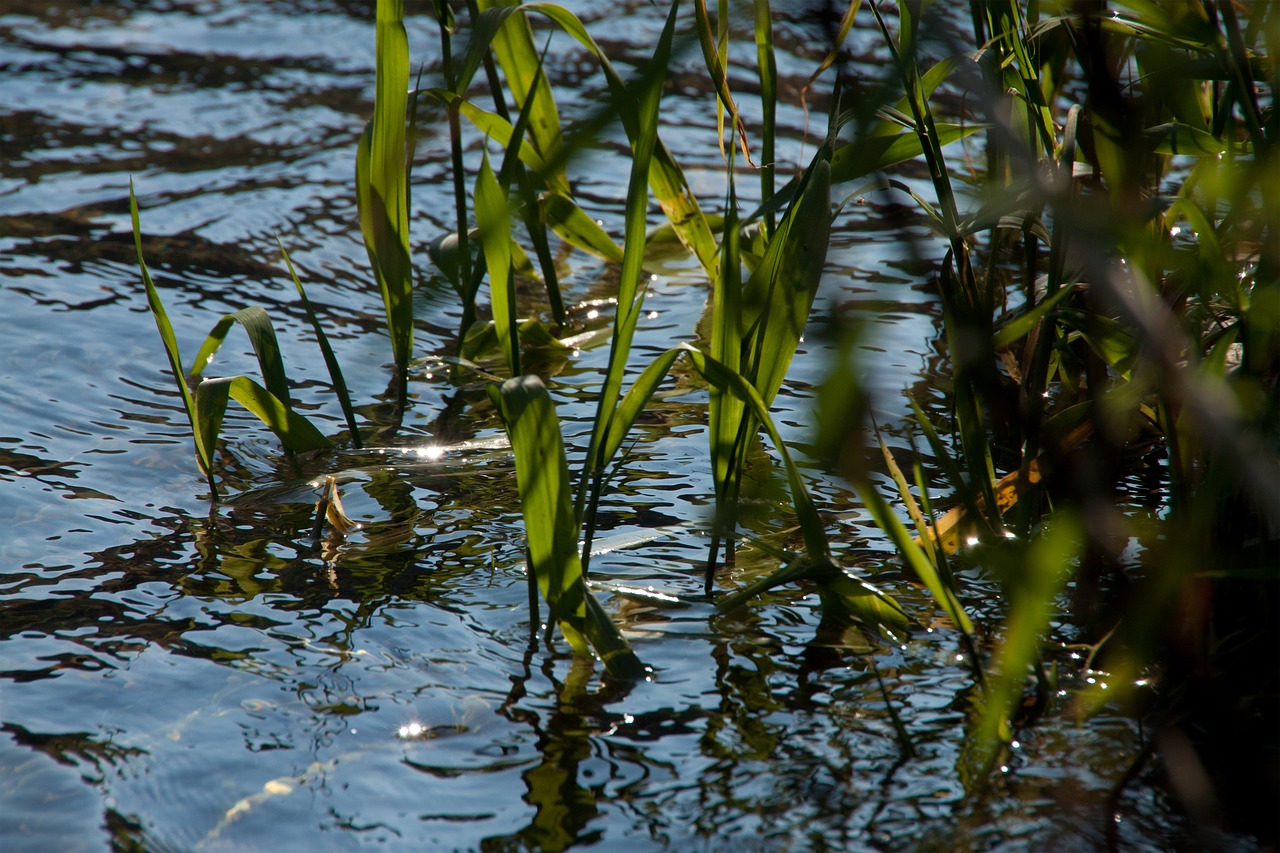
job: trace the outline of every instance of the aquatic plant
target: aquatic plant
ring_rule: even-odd
[[[356,155],[361,224],[392,342],[399,407],[403,410],[413,331],[408,179],[417,111],[433,104],[445,110],[453,171],[454,230],[434,240],[431,258],[459,295],[462,320],[453,362],[466,370],[496,351],[488,397],[511,438],[527,542],[532,611],[540,595],[574,651],[596,650],[612,673],[634,680],[645,670],[587,585],[597,517],[631,428],[677,364],[706,383],[714,505],[705,590],[713,596],[716,565],[732,562],[744,462],[765,437],[786,479],[802,553],[753,540],[779,567],[716,602],[724,613],[783,583],[818,589],[825,619],[901,638],[911,622],[894,599],[836,562],[804,475],[769,415],[811,315],[830,240],[848,203],[868,195],[907,198],[940,241],[934,278],[950,380],[944,411],[910,399],[911,419],[882,427],[921,441],[946,482],[926,483],[919,460],[905,466],[880,439],[877,455],[897,494],[883,492],[861,452],[880,428],[867,422],[854,330],[835,324],[837,359],[821,392],[817,448],[845,476],[968,653],[977,697],[961,777],[979,795],[1016,731],[1054,704],[1060,683],[1044,634],[1052,622],[1071,619],[1083,647],[1112,677],[1074,692],[1073,711],[1084,715],[1133,693],[1147,672],[1165,672],[1172,690],[1160,724],[1200,711],[1193,688],[1224,668],[1238,678],[1275,633],[1260,616],[1274,615],[1280,480],[1276,459],[1280,352],[1280,262],[1276,250],[1278,172],[1274,11],[1240,17],[1231,3],[1098,6],[972,2],[973,43],[949,43],[932,35],[929,3],[849,4],[806,91],[835,66],[826,130],[808,163],[783,182],[774,159],[778,92],[768,0],[751,5],[763,126],[746,126],[727,69],[728,4],[695,0],[688,43],[700,49],[717,112],[727,188],[721,215],[707,215],[660,131],[663,73],[683,46],[677,2],[650,57],[626,80],[575,15],[559,4],[476,2],[463,13],[437,1],[443,85],[410,86],[401,2],[379,0],[377,101]],[[531,372],[530,350],[569,347],[551,236],[617,266],[616,305],[588,448],[574,476],[548,381]],[[205,381],[191,394],[139,244],[139,266],[194,431],[199,462],[213,489],[213,450],[228,395],[248,405],[294,450],[324,444],[293,411],[266,315],[249,308],[220,320],[196,361],[213,354],[236,322],[246,328],[262,366],[265,389],[245,377]],[[650,198],[707,277],[707,334],[636,365],[631,345],[644,312]],[[615,125],[624,131],[629,172],[620,243],[582,209],[568,177],[578,155]],[[561,119],[529,19],[542,20],[596,57],[609,97],[574,126]],[[1113,505],[1118,483],[1148,463],[1168,466],[1166,514],[1141,528]],[[878,34],[890,60],[881,79],[850,79],[840,44],[858,26]],[[978,625],[963,577],[975,571],[999,581],[1001,624]],[[759,171],[761,207],[743,216],[736,174],[739,155]],[[485,139],[477,171],[464,170],[462,119]],[[353,438],[359,435],[340,370],[316,327]],[[1202,589],[1258,600],[1245,607],[1195,600]],[[543,287],[517,302],[516,271]],[[924,182],[893,172],[900,164],[924,162]],[[465,53],[454,54],[454,37],[468,26]],[[480,320],[485,281],[492,319]]]
[[[860,493],[932,591],[932,577],[949,579],[938,601],[962,595],[949,562],[980,568],[1002,581],[1008,612],[976,722],[967,779],[979,790],[1017,726],[1047,707],[1054,682],[1040,637],[1052,612],[1074,620],[1096,666],[1110,671],[1075,699],[1079,714],[1122,700],[1154,672],[1167,675],[1163,726],[1203,706],[1181,686],[1200,682],[1206,667],[1243,674],[1275,633],[1259,615],[1274,605],[1278,565],[1264,554],[1280,534],[1280,468],[1277,464],[1277,355],[1280,351],[1275,196],[1262,189],[1277,179],[1274,102],[1262,106],[1259,93],[1275,90],[1274,70],[1263,57],[1275,48],[1272,15],[1259,10],[1243,23],[1230,3],[1126,4],[1126,9],[1022,7],[1015,3],[972,3],[976,53],[942,58],[926,69],[927,7],[901,1],[894,21],[875,3],[867,7],[887,46],[906,109],[885,110],[919,137],[935,199],[908,193],[948,246],[936,276],[953,381],[947,435],[917,405],[916,424],[949,481],[956,509],[934,522],[913,511],[921,535],[911,542],[869,488]],[[975,210],[962,214],[955,182],[963,172],[940,147],[941,107],[928,94],[948,81],[972,94],[963,104],[986,131],[987,169],[979,175]],[[1113,503],[1118,482],[1153,454],[1168,459],[1168,513],[1153,530],[1136,527]],[[825,392],[830,408],[851,411],[852,377],[837,371]],[[1250,588],[1271,606],[1229,608],[1203,596],[1214,586],[1233,597]],[[905,506],[927,485],[907,482],[886,453]],[[1278,790],[1275,764],[1246,785]],[[1237,644],[1231,654],[1215,638],[1228,624]],[[1102,595],[1104,585],[1132,586],[1129,595]],[[1031,699],[1021,696],[1027,673],[1035,675]],[[849,432],[847,424],[831,428],[827,443]],[[1129,542],[1141,542],[1139,559],[1125,554]],[[865,120],[860,138],[875,136]]]
[[[412,355],[413,331],[412,291],[413,282],[409,243],[409,176],[412,150],[408,127],[409,51],[403,24],[403,0],[379,0],[376,9],[376,91],[373,115],[362,134],[356,158],[356,189],[361,231],[386,312],[387,330],[392,342],[398,408],[403,408],[408,365]]]
[[[331,447],[330,441],[306,418],[291,407],[288,384],[273,325],[265,310],[257,306],[250,306],[223,317],[215,325],[201,346],[189,370],[184,371],[176,338],[159,292],[150,275],[144,258],[137,200],[130,183],[130,207],[137,258],[151,313],[156,323],[176,386],[179,390],[194,440],[198,464],[209,485],[211,501],[218,500],[214,458],[228,399],[233,398],[256,416],[273,431],[287,450],[295,453]],[[245,330],[258,359],[265,387],[250,377],[241,375],[199,380],[231,329],[237,323]],[[193,391],[187,379],[198,381]]]

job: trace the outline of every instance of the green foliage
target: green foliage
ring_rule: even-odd
[[[329,373],[334,391],[339,400],[353,445],[358,449],[362,444],[347,386],[339,364],[330,344],[322,324],[305,292],[302,284],[282,242],[277,237],[277,243],[312,327]]]
[[[1181,623],[1193,585],[1230,577],[1277,584],[1273,544],[1280,535],[1280,381],[1280,259],[1277,255],[1277,130],[1274,13],[1215,3],[1089,5],[974,2],[972,52],[935,58],[930,3],[848,4],[832,45],[804,91],[839,61],[841,43],[861,19],[878,31],[890,56],[884,79],[835,83],[826,137],[804,170],[776,189],[778,81],[769,0],[751,5],[763,124],[759,131],[760,210],[744,218],[738,206],[737,151],[754,167],[753,141],[728,69],[729,4],[695,0],[691,24],[714,97],[727,185],[723,215],[707,216],[660,132],[662,83],[681,46],[675,2],[651,57],[626,81],[577,16],[558,4],[480,1],[472,11],[465,54],[454,56],[452,38],[467,24],[438,2],[443,84],[408,92],[408,51],[400,1],[379,0],[377,99],[357,153],[356,190],[364,239],[384,303],[403,405],[413,337],[408,178],[412,149],[410,106],[436,102],[448,117],[457,228],[433,243],[432,257],[457,290],[463,308],[456,361],[470,366],[496,349],[507,374],[487,392],[512,439],[532,578],[573,650],[594,650],[617,676],[640,678],[645,670],[586,584],[597,513],[629,432],[681,359],[710,387],[708,438],[716,502],[710,570],[721,542],[732,543],[744,464],[763,432],[786,478],[804,553],[757,543],[780,567],[717,602],[727,612],[784,583],[813,584],[821,597],[825,625],[850,622],[901,640],[912,622],[893,597],[837,564],[806,481],[769,414],[811,315],[833,230],[844,227],[831,195],[905,194],[940,240],[935,276],[949,384],[945,418],[910,400],[913,418],[899,428],[922,436],[945,483],[926,483],[919,463],[906,475],[881,438],[882,465],[898,494],[881,493],[849,439],[863,435],[865,403],[855,370],[842,362],[824,387],[819,447],[842,462],[872,522],[884,532],[968,650],[980,694],[962,776],[980,791],[1004,744],[1045,702],[1044,632],[1056,619],[1072,617],[1117,674],[1219,660],[1211,618]],[[186,385],[174,336],[142,257],[136,201],[132,208],[142,280],[212,489],[213,455],[228,398],[250,408],[292,450],[324,448],[329,441],[293,409],[271,321],[261,309],[247,308],[220,319],[200,349],[190,375],[197,378],[236,324],[245,329],[262,368],[263,385],[243,376]],[[538,354],[566,358],[565,315],[551,235],[618,267],[617,302],[593,425],[582,471],[571,476],[552,394],[535,372]],[[650,198],[668,219],[665,229],[697,259],[710,290],[706,346],[682,344],[637,366],[631,349],[644,307]],[[629,173],[620,243],[582,208],[569,177],[578,156],[616,122],[626,135]],[[562,121],[529,18],[535,15],[596,57],[609,97],[576,125]],[[1152,451],[1168,460],[1168,511],[1150,537],[1113,506],[1116,486]],[[982,571],[1000,581],[1002,624],[984,633],[956,568]],[[295,275],[354,441],[359,435],[341,372]],[[476,175],[463,169],[463,117],[487,141]],[[1098,602],[1085,594],[1118,577],[1142,589],[1130,602]],[[516,273],[543,277],[545,304],[516,291]],[[928,488],[947,488],[950,511],[935,519]],[[493,322],[476,323],[486,275]],[[927,184],[893,172],[922,160]],[[1124,692],[1081,697],[1083,713]],[[1140,540],[1139,559],[1120,556],[1128,539]],[[482,71],[493,109],[477,103]],[[1025,702],[1029,674],[1036,675],[1035,702]],[[977,143],[986,166],[972,164]]]
[[[156,323],[175,383],[179,391],[192,433],[199,467],[206,476],[212,498],[216,500],[217,492],[213,474],[213,455],[216,445],[206,440],[206,434],[199,427],[200,421],[193,396],[185,378],[176,338],[157,289],[150,275],[143,256],[142,239],[137,201],[131,179],[130,184],[130,212],[138,265],[147,295],[149,309]]]
[[[258,359],[266,387],[248,377],[240,376],[203,380],[192,391],[182,368],[177,342],[157,288],[151,278],[143,256],[138,206],[131,182],[130,205],[138,265],[147,294],[149,307],[156,324],[192,430],[199,467],[207,479],[212,500],[217,500],[214,458],[228,399],[233,398],[261,420],[278,437],[285,448],[293,453],[320,450],[331,446],[329,441],[308,419],[291,409],[287,381],[274,328],[264,309],[254,306],[226,315],[214,326],[199,350],[189,376],[197,381],[222,344],[231,327],[238,323],[245,329]]]
[[[412,356],[413,331],[412,272],[409,244],[409,175],[410,151],[407,144],[409,69],[408,43],[403,24],[403,0],[378,0],[376,18],[376,88],[374,114],[362,135],[356,158],[356,185],[361,231],[383,302],[397,372],[402,376]]]
[[[517,462],[517,477],[527,537],[528,569],[551,610],[552,621],[557,622],[568,643],[580,654],[586,654],[589,641],[611,673],[630,680],[644,677],[645,669],[617,628],[586,587],[584,570],[578,555],[578,520],[570,499],[570,482],[558,417],[545,385],[538,377],[525,374],[489,387],[489,395],[507,427]]]
[[[974,2],[976,53],[926,64],[927,5],[899,2],[895,21],[870,8],[888,47],[903,100],[868,122],[862,108],[854,140],[832,156],[837,181],[886,166],[894,147],[924,156],[934,199],[890,178],[871,185],[907,192],[945,241],[947,256],[936,272],[951,372],[950,435],[941,435],[918,405],[916,421],[952,491],[955,508],[942,519],[927,520],[887,448],[884,462],[920,535],[914,540],[862,471],[853,470],[864,503],[952,622],[966,619],[947,559],[999,576],[1007,614],[978,716],[965,777],[980,789],[1017,717],[1026,718],[1023,696],[1027,674],[1039,670],[1040,635],[1064,606],[1059,594],[1074,577],[1074,621],[1102,648],[1112,674],[1110,692],[1086,691],[1079,704],[1084,713],[1121,699],[1138,672],[1163,665],[1177,671],[1210,658],[1233,667],[1205,625],[1233,614],[1208,611],[1189,621],[1178,605],[1204,579],[1197,565],[1255,561],[1280,535],[1280,476],[1276,437],[1280,323],[1273,307],[1278,286],[1276,195],[1259,189],[1277,178],[1274,138],[1264,131],[1275,105],[1260,106],[1265,79],[1264,12],[1243,25],[1231,4],[1125,4],[1122,10]],[[1169,456],[1169,512],[1136,565],[1120,558],[1115,542],[1140,533],[1114,505],[1112,492],[1154,439]],[[975,212],[961,213],[960,168],[942,148],[958,118],[986,132],[987,170],[978,176]],[[947,115],[930,93],[949,84],[969,91],[976,115]],[[1122,575],[1142,591],[1126,603],[1090,597],[1107,578]],[[848,412],[854,409],[847,377],[837,370],[825,396]],[[1273,559],[1256,578],[1280,583]],[[1260,635],[1256,625],[1236,625],[1243,638]],[[970,536],[981,544],[951,555]],[[1061,476],[1065,467],[1091,476]]]

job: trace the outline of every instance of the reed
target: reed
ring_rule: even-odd
[[[395,369],[394,383],[398,409],[402,410],[405,402],[407,371],[413,348],[413,279],[409,235],[409,177],[411,153],[408,143],[409,91],[409,57],[407,37],[403,26],[403,0],[378,0],[376,11],[376,88],[374,113],[362,134],[356,157],[356,189],[361,231],[385,310],[387,330],[391,340]]]
[[[1135,695],[1140,674],[1154,670],[1181,679],[1161,724],[1200,712],[1193,691],[1215,667],[1242,679],[1273,633],[1280,512],[1280,258],[1277,247],[1279,173],[1275,12],[1216,3],[1089,5],[972,2],[972,44],[933,38],[935,5],[850,2],[833,31],[836,40],[805,89],[837,67],[826,131],[809,164],[784,181],[774,162],[779,91],[768,0],[751,5],[763,121],[757,146],[731,87],[725,38],[732,7],[695,0],[687,36],[674,1],[651,58],[627,81],[576,16],[557,3],[476,2],[463,20],[441,1],[432,6],[442,42],[442,85],[409,88],[401,2],[379,0],[377,103],[356,155],[361,227],[384,306],[402,404],[413,333],[408,181],[415,109],[430,99],[445,109],[450,133],[456,229],[433,243],[432,257],[459,294],[463,318],[456,355],[467,364],[495,349],[502,366],[488,393],[511,438],[528,543],[531,603],[540,595],[575,653],[596,652],[613,674],[635,680],[646,670],[587,586],[596,517],[630,430],[678,361],[694,370],[710,388],[709,438],[716,507],[705,588],[713,596],[716,564],[738,538],[736,515],[744,459],[764,437],[785,474],[804,552],[755,543],[779,562],[773,573],[716,601],[722,613],[784,583],[815,585],[826,619],[901,639],[913,625],[893,597],[836,563],[804,476],[769,415],[810,316],[832,237],[848,200],[870,192],[906,195],[940,239],[935,280],[951,382],[944,414],[913,401],[900,429],[927,446],[941,482],[926,483],[923,464],[902,465],[878,442],[896,496],[880,492],[864,467],[844,468],[866,508],[957,633],[979,692],[962,778],[979,795],[1015,732],[1050,707],[1056,694],[1047,626],[1066,620],[1112,674],[1109,688],[1078,690],[1072,708],[1083,715]],[[530,373],[529,347],[558,346],[566,316],[551,239],[618,265],[617,304],[586,457],[572,473],[548,384]],[[212,491],[215,446],[227,398],[245,403],[295,450],[329,443],[293,410],[269,319],[257,308],[220,319],[196,358],[202,366],[236,324],[245,329],[259,358],[265,387],[246,377],[203,381],[192,393],[139,244],[139,267]],[[707,276],[709,340],[682,344],[637,365],[631,347],[644,309],[648,211],[652,200]],[[700,49],[718,114],[727,185],[722,216],[707,215],[659,127],[664,72],[686,44]],[[572,127],[563,122],[528,20],[535,15],[596,56],[610,98]],[[609,235],[577,202],[569,176],[580,153],[612,125],[625,132],[629,177],[621,235]],[[818,445],[830,459],[851,433],[872,441],[848,332],[822,394]],[[1166,513],[1141,530],[1114,503],[1121,482],[1155,455],[1168,467]],[[853,31],[878,33],[891,59],[881,78],[851,81],[840,59],[841,42]],[[1002,623],[977,626],[961,569],[983,572],[1000,582]],[[739,155],[759,171],[762,207],[743,216],[735,168]],[[360,437],[335,357],[311,314],[353,441]],[[523,317],[515,298],[515,272],[542,279],[544,299]],[[462,120],[487,140],[477,173],[463,172]],[[923,190],[894,173],[907,161],[923,161],[929,181]],[[1205,588],[1256,601],[1236,607],[1194,598]],[[477,323],[486,280],[493,320]],[[1224,629],[1240,641],[1232,654],[1214,641]],[[968,155],[979,142],[985,167],[975,171]],[[1131,596],[1103,596],[1104,588],[1128,586]],[[454,37],[465,30],[466,52],[454,53]]]
[[[919,407],[916,420],[949,484],[956,510],[923,526],[912,542],[869,485],[859,493],[954,621],[965,592],[946,581],[949,558],[1000,578],[1008,614],[995,649],[977,651],[990,674],[975,725],[969,781],[980,789],[1017,724],[1027,724],[1048,703],[1043,633],[1051,612],[1073,622],[1112,676],[1076,697],[1077,710],[1086,714],[1131,695],[1142,673],[1166,672],[1172,683],[1203,666],[1244,667],[1269,633],[1265,624],[1208,604],[1180,613],[1193,589],[1255,585],[1257,595],[1274,602],[1276,563],[1260,557],[1280,533],[1280,480],[1275,434],[1280,326],[1273,308],[1278,282],[1275,196],[1260,189],[1276,174],[1274,107],[1261,108],[1258,92],[1275,89],[1264,61],[1266,12],[1242,24],[1230,4],[1186,3],[1171,9],[1134,3],[1117,10],[1024,7],[1015,3],[973,3],[976,53],[926,64],[918,45],[927,26],[918,4],[901,2],[894,21],[874,4],[869,12],[891,52],[907,109],[881,110],[916,134],[936,196],[914,197],[947,245],[937,279],[953,376],[950,429],[943,436]],[[1119,483],[1153,449],[1168,456],[1168,513],[1152,533],[1137,528],[1114,505]],[[973,212],[962,213],[954,181],[964,171],[946,158],[940,129],[960,117],[986,129],[987,166]],[[929,93],[949,83],[975,93],[972,116],[943,116]],[[1212,624],[1232,624],[1248,654],[1226,655],[1212,640]],[[1146,555],[1136,562],[1122,555],[1125,541],[1142,541]],[[1119,583],[1133,586],[1133,595],[1104,597],[1101,589]],[[911,507],[911,485],[895,470],[900,496]],[[1028,672],[1036,674],[1033,700],[1021,697]],[[870,129],[853,144],[870,145],[880,131]]]
[[[147,295],[149,308],[157,326],[175,384],[181,396],[194,441],[198,464],[207,481],[212,502],[218,499],[214,458],[228,400],[235,399],[274,432],[288,452],[302,452],[329,448],[332,444],[307,418],[291,408],[287,380],[274,328],[265,310],[255,305],[220,318],[203,342],[189,370],[184,371],[176,338],[159,292],[150,275],[143,254],[139,210],[131,182],[130,207],[138,265]],[[244,329],[256,354],[265,386],[248,376],[202,378],[203,372],[221,346],[231,328],[238,324]]]

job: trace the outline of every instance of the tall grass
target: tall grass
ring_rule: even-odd
[[[907,109],[892,111],[919,139],[935,198],[913,197],[946,243],[937,281],[953,378],[951,434],[940,436],[922,411],[917,422],[948,478],[958,509],[931,525],[910,545],[872,493],[863,495],[914,566],[925,557],[939,578],[953,577],[946,560],[981,568],[1002,581],[1009,616],[988,664],[993,673],[976,726],[970,780],[979,788],[1009,739],[1027,673],[1036,673],[1034,707],[1043,708],[1047,697],[1042,635],[1052,612],[1071,622],[1111,675],[1078,694],[1077,709],[1084,714],[1118,701],[1160,672],[1181,702],[1166,706],[1165,724],[1205,708],[1181,687],[1217,670],[1244,673],[1270,641],[1280,570],[1274,556],[1280,528],[1280,468],[1277,464],[1278,270],[1276,181],[1274,75],[1264,57],[1275,48],[1274,13],[1255,7],[1243,23],[1230,3],[1128,4],[1121,8],[1024,6],[1014,3],[972,3],[976,53],[927,58],[921,45],[930,25],[918,4],[901,2],[894,17],[870,4],[870,16],[888,46]],[[1137,527],[1115,505],[1122,481],[1154,451],[1168,461],[1167,510],[1154,532]],[[986,128],[986,166],[972,212],[962,212],[955,181],[965,170],[939,146],[944,119],[973,121]],[[969,92],[970,115],[944,116],[928,92],[947,84]],[[1230,608],[1208,591],[1245,588],[1261,599],[1254,607]],[[1253,777],[1254,789],[1278,790],[1275,761]],[[1258,695],[1277,695],[1271,672],[1257,686]],[[911,504],[911,484],[898,477],[902,499]],[[961,539],[980,543],[955,554]]]
[[[476,2],[463,18],[442,2],[431,7],[440,29],[442,84],[408,91],[409,60],[399,1],[379,0],[377,102],[356,156],[361,226],[387,319],[402,406],[413,331],[409,180],[414,114],[428,98],[444,108],[449,130],[456,229],[433,242],[432,258],[457,290],[463,311],[458,353],[469,359],[494,346],[506,373],[488,395],[513,441],[532,586],[575,652],[596,651],[615,675],[637,679],[645,670],[587,586],[596,518],[627,434],[677,361],[684,360],[709,386],[708,436],[716,503],[706,585],[711,595],[722,546],[733,542],[743,464],[759,436],[767,437],[787,479],[804,553],[758,544],[780,562],[774,573],[717,601],[721,611],[741,606],[767,588],[799,581],[817,585],[826,617],[900,637],[911,623],[895,600],[834,562],[818,509],[770,414],[807,323],[844,202],[867,193],[905,194],[940,238],[935,280],[951,383],[945,417],[912,399],[905,428],[926,445],[943,482],[927,483],[918,460],[907,470],[880,444],[896,496],[881,493],[861,464],[845,468],[868,511],[946,616],[968,654],[980,695],[961,777],[979,793],[1019,726],[1029,724],[1057,696],[1046,630],[1064,621],[1111,677],[1074,695],[1082,715],[1130,695],[1154,671],[1175,685],[1161,725],[1207,711],[1193,689],[1223,670],[1241,680],[1274,635],[1280,525],[1280,272],[1277,134],[1276,11],[1208,2],[1153,5],[971,3],[972,43],[949,42],[935,3],[849,4],[808,87],[835,74],[826,132],[807,165],[779,185],[772,13],[767,0],[751,5],[763,128],[749,129],[732,86],[725,40],[733,7],[696,0],[689,20],[673,1],[652,56],[625,80],[576,15],[557,4]],[[547,344],[566,318],[548,232],[619,267],[617,305],[588,448],[577,475],[570,471],[551,388],[529,372],[526,338]],[[200,353],[211,356],[235,323],[246,328],[262,366],[265,388],[244,377],[186,385],[173,336],[139,250],[139,265],[211,489],[221,413],[229,396],[249,406],[295,450],[329,443],[289,407],[288,390],[266,314],[250,308],[220,320]],[[645,299],[644,257],[651,200],[708,279],[710,337],[637,364],[631,351]],[[722,218],[708,217],[661,133],[662,79],[675,56],[697,42],[718,116],[727,187]],[[569,179],[580,152],[616,125],[627,139],[629,176],[620,244],[581,208]],[[596,57],[609,99],[575,126],[562,119],[530,22],[534,16]],[[836,342],[842,359],[822,389],[819,443],[834,458],[863,458],[836,446],[872,435],[858,378],[847,364],[857,345],[851,334]],[[1139,529],[1115,504],[1125,478],[1157,456],[1168,473],[1159,523]],[[881,78],[850,80],[839,50],[851,31],[877,35],[890,59]],[[974,623],[963,568],[998,580],[1004,622],[985,631]],[[744,217],[738,200],[738,154],[759,172],[762,208]],[[544,299],[525,317],[515,300],[515,270],[542,278]],[[464,173],[462,119],[488,140],[477,173]],[[929,190],[893,174],[906,161],[923,162]],[[320,333],[340,401],[346,386]],[[485,281],[493,320],[477,321]],[[1258,691],[1278,695],[1272,670]],[[343,406],[353,438],[359,435],[348,400]],[[1276,790],[1274,767],[1259,785]],[[980,139],[981,171],[970,155]]]

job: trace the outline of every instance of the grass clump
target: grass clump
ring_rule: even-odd
[[[1204,695],[1259,696],[1277,720],[1274,666],[1253,689],[1243,683],[1274,651],[1280,539],[1280,211],[1275,69],[1276,11],[1213,2],[1100,4],[972,2],[966,43],[939,16],[941,4],[853,2],[831,29],[836,40],[805,88],[835,76],[825,134],[806,166],[784,182],[775,161],[778,84],[768,0],[750,6],[763,119],[757,151],[727,74],[729,6],[671,5],[653,54],[626,80],[575,15],[559,4],[476,2],[463,11],[433,3],[441,41],[440,84],[410,91],[401,3],[379,0],[377,104],[356,156],[361,228],[385,310],[401,410],[413,338],[408,176],[416,109],[431,101],[446,112],[457,228],[436,240],[432,258],[460,296],[459,362],[496,351],[502,368],[488,395],[512,440],[529,550],[530,581],[574,651],[594,650],[616,674],[636,679],[645,669],[587,588],[596,517],[629,430],[680,360],[706,381],[715,514],[705,589],[713,594],[716,565],[731,560],[744,462],[761,435],[768,438],[785,473],[804,552],[775,551],[776,571],[716,603],[726,611],[781,583],[815,583],[827,618],[901,637],[911,622],[895,600],[835,563],[819,511],[770,414],[811,314],[828,251],[847,201],[869,194],[906,198],[939,241],[916,249],[931,258],[950,382],[943,412],[912,399],[905,431],[925,442],[944,483],[927,483],[919,459],[905,466],[879,444],[897,499],[878,490],[858,449],[872,443],[852,330],[837,329],[838,360],[821,392],[817,447],[852,481],[866,508],[957,632],[980,691],[963,778],[979,794],[1015,732],[1052,706],[1059,687],[1046,631],[1066,629],[1110,672],[1109,687],[1077,691],[1072,710],[1083,715],[1136,694],[1153,671],[1167,679],[1156,731],[1185,732],[1238,719]],[[530,340],[554,347],[567,317],[550,235],[618,266],[617,307],[582,470],[572,475],[547,381],[531,373]],[[249,308],[221,320],[200,352],[211,356],[236,322],[246,328],[262,365],[265,388],[244,377],[180,386],[209,486],[222,411],[229,396],[249,406],[295,450],[329,443],[293,410],[266,314]],[[710,291],[707,341],[682,344],[637,365],[631,349],[645,301],[644,263],[651,200],[705,274]],[[661,132],[660,107],[666,68],[695,42],[706,65],[710,108],[717,109],[727,188],[721,217],[707,216]],[[625,134],[629,173],[620,243],[592,220],[575,197],[569,175],[580,153],[615,126]],[[597,58],[609,98],[576,126],[561,118],[529,20],[535,17]],[[1140,525],[1117,504],[1127,477],[1150,463],[1168,472],[1154,524]],[[1002,625],[976,625],[961,570],[981,571],[1000,583]],[[889,59],[881,77],[853,75],[840,49],[851,32],[876,36]],[[761,208],[745,216],[738,205],[737,152],[759,172]],[[176,345],[139,252],[139,262],[174,375],[181,375]],[[488,141],[476,175],[464,171],[463,118]],[[1280,793],[1274,760],[1248,790]],[[536,296],[517,303],[516,272],[542,284]],[[320,335],[334,385],[346,400],[340,370]],[[948,512],[935,512],[930,490],[945,492]],[[492,320],[478,320],[486,280]],[[922,163],[924,182],[896,172]]]

